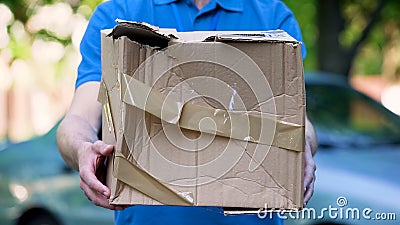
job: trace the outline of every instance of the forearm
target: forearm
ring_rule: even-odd
[[[57,131],[57,142],[59,150],[66,163],[76,170],[79,170],[79,165],[78,167],[79,159],[78,155],[79,149],[83,149],[86,147],[84,145],[88,143],[94,143],[97,139],[98,128],[93,127],[88,121],[84,119],[77,115],[66,115],[59,127]]]
[[[101,104],[97,100],[97,95],[99,86],[99,82],[88,82],[79,87],[76,91],[70,108],[64,118],[57,131],[57,142],[60,153],[66,162],[72,167],[77,170],[79,170],[79,151],[85,150],[85,146],[95,142],[98,138],[98,134],[101,124]]]
[[[314,155],[316,152],[318,147],[318,143],[316,134],[313,126],[310,121],[309,121],[307,117],[306,118],[305,134],[306,144],[309,145],[312,155]]]

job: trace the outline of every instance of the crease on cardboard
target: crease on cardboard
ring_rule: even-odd
[[[107,124],[107,129],[108,127],[109,132],[114,131],[114,135],[116,138],[115,129],[112,128],[115,128],[114,122],[112,116],[111,110],[110,101],[107,88],[105,83],[103,82],[100,83],[101,87],[99,88],[98,99],[99,102],[102,103],[105,116]]]
[[[264,166],[265,165],[260,164],[259,166],[269,177],[274,183],[277,186],[273,187],[275,186],[268,187],[270,190],[278,195],[279,195],[288,200],[290,204],[293,204],[293,201],[286,195],[280,192],[279,193],[279,188],[282,190],[286,191],[284,192],[288,192],[290,191],[286,188],[275,179],[273,175],[271,175],[268,171]],[[256,183],[257,184],[261,186],[264,186],[255,180],[247,179],[243,177],[242,177],[239,179],[245,180]],[[225,177],[223,180],[236,179],[238,178],[236,177]],[[250,153],[246,151],[245,154],[247,154],[250,158],[254,158],[249,154]],[[223,183],[222,180],[220,180],[216,181],[222,183]],[[229,187],[237,189],[236,187],[232,186]],[[238,191],[241,191],[239,188]]]
[[[289,191],[275,179],[274,178],[262,164],[261,164],[259,165],[266,174],[268,174],[268,175],[271,179],[277,186],[277,187],[285,189],[285,191]],[[250,153],[246,151],[245,154],[247,154],[251,159],[255,158],[253,156],[249,154]]]
[[[121,181],[148,196],[164,204],[169,205],[184,205],[189,206],[194,204],[193,196],[189,193],[177,193],[161,183],[146,172],[140,168],[128,161],[122,153],[116,151],[114,161],[114,176]]]
[[[273,117],[260,114],[254,114],[244,111],[230,111],[193,104],[184,104],[171,98],[168,98],[157,90],[130,76],[122,73],[122,83],[124,91],[122,98],[125,103],[143,110],[171,124],[179,124],[180,127],[191,130],[198,131],[230,138],[242,141],[246,141],[274,146],[276,147],[299,152],[303,150],[303,140],[300,135],[304,132],[304,126],[299,125],[278,120]],[[207,118],[212,118],[213,122],[208,122]],[[272,143],[268,137],[274,136]],[[242,129],[247,125],[248,129]],[[276,130],[274,134],[274,127]]]

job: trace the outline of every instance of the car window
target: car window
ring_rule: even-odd
[[[392,114],[379,104],[375,102],[371,99],[348,87],[324,85],[318,85],[314,84],[306,86],[307,94],[307,113],[317,132],[320,144],[333,145],[353,145],[351,146],[378,144],[391,144],[400,142],[400,118]]]

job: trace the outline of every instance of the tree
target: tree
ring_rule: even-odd
[[[388,74],[388,76],[393,77],[400,72],[400,55],[394,49],[400,49],[400,27],[400,1],[392,0],[318,0],[299,1],[293,0],[284,0],[294,12],[301,26],[308,53],[304,63],[306,70],[319,70],[342,74],[348,77],[352,74]]]
[[[318,69],[344,75],[348,77],[356,56],[359,51],[360,47],[366,40],[370,34],[375,24],[380,20],[382,11],[387,2],[387,0],[378,1],[372,12],[370,13],[369,20],[359,34],[357,39],[356,39],[348,46],[344,46],[340,42],[341,33],[345,31],[346,27],[346,20],[343,15],[343,8],[347,1],[329,0],[322,1],[318,1],[318,23],[319,37],[317,45],[318,45],[318,50],[317,54],[318,58]]]

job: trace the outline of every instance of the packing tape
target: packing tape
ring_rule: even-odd
[[[184,205],[189,206],[194,204],[194,200],[191,196],[186,193],[184,193],[181,195],[172,190],[157,180],[142,169],[128,161],[123,154],[119,152],[115,152],[114,163],[114,177],[135,189],[152,198],[164,204],[169,205]]]
[[[177,124],[182,128],[209,133],[242,141],[246,141],[274,146],[298,152],[303,151],[304,147],[304,126],[277,120],[273,117],[259,113],[254,113],[243,111],[230,111],[188,103],[185,104],[172,98],[167,98],[164,94],[140,81],[123,73],[121,78],[122,88],[122,101],[147,112],[159,118],[168,123]],[[212,122],[207,122],[206,118],[210,118]]]

